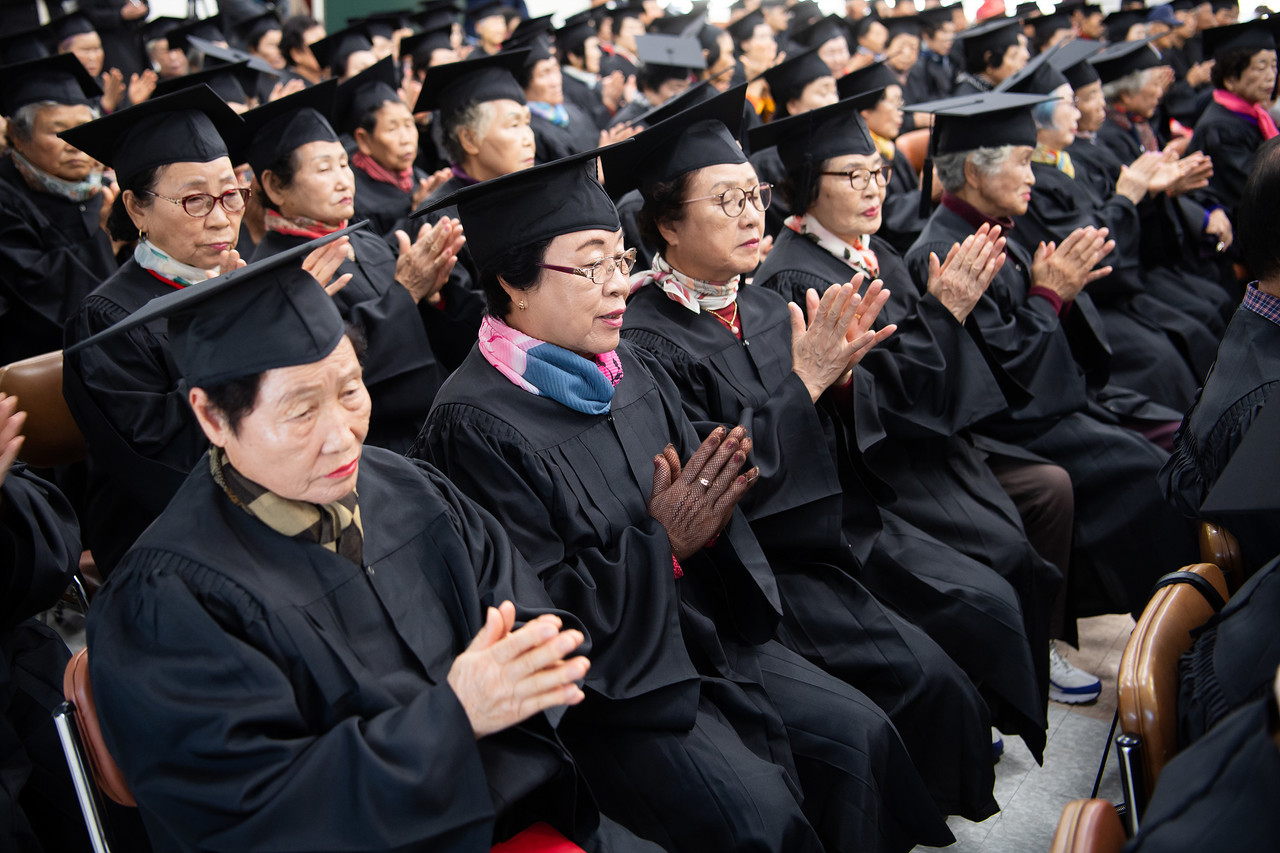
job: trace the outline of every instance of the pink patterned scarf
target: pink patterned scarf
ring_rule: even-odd
[[[512,383],[534,395],[547,396],[576,411],[596,415],[608,412],[615,387],[623,377],[623,369],[615,350],[600,354],[589,360],[568,350],[522,333],[492,315],[486,315],[479,330],[479,349],[484,358]]]

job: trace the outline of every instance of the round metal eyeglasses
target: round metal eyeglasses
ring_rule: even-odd
[[[619,270],[625,278],[629,275],[637,260],[637,250],[633,248],[625,251],[617,255],[605,257],[582,267],[567,267],[541,263],[536,263],[537,267],[588,278],[597,285],[605,285]]]
[[[215,204],[220,204],[227,213],[238,213],[243,211],[252,192],[247,188],[235,188],[217,196],[206,193],[199,193],[185,196],[179,199],[171,198],[147,191],[149,195],[181,206],[188,215],[201,219],[211,213]]]
[[[686,200],[681,204],[688,204],[704,200],[715,199],[727,216],[736,217],[743,213],[748,199],[756,210],[763,212],[769,207],[772,199],[772,184],[762,183],[749,190],[738,187],[732,187],[720,193]]]

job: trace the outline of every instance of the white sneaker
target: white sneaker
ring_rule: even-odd
[[[1049,698],[1053,701],[1070,704],[1080,704],[1094,701],[1099,697],[1101,690],[1101,683],[1098,678],[1072,665],[1057,650],[1055,642],[1051,640],[1049,648],[1050,661],[1049,680]]]

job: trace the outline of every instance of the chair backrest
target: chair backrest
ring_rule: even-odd
[[[1203,561],[1218,566],[1226,576],[1229,587],[1233,593],[1240,587],[1244,579],[1244,568],[1239,543],[1229,531],[1214,522],[1202,521],[1199,531],[1200,554]]]
[[[1153,791],[1159,774],[1176,749],[1178,681],[1178,658],[1192,646],[1191,632],[1206,622],[1214,613],[1213,608],[1198,590],[1183,582],[1160,588],[1147,604],[1124,650],[1118,675],[1118,708],[1121,732],[1141,736],[1143,773],[1147,792]],[[1229,595],[1223,574],[1214,564],[1200,563],[1183,569],[1205,577],[1226,601]]]
[[[47,468],[68,464],[85,458],[84,438],[65,401],[62,391],[63,356],[61,351],[54,351],[5,365],[0,368],[0,392],[18,397],[19,408],[28,413],[23,432],[25,439],[19,459],[35,467]]]
[[[1113,804],[1103,799],[1072,800],[1065,806],[1052,842],[1051,853],[1119,853],[1126,842],[1126,834]]]
[[[81,649],[73,656],[64,673],[64,695],[67,701],[75,706],[78,731],[96,783],[101,791],[114,802],[124,806],[135,807],[136,803],[120,769],[108,751],[102,738],[88,670],[87,649]]]
[[[921,173],[927,153],[930,132],[930,128],[922,128],[898,135],[895,141],[896,146],[905,154],[917,173]]]

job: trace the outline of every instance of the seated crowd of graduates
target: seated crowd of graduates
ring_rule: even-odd
[[[1002,731],[1043,759],[1049,702],[1092,702],[1102,683],[1062,655],[1080,615],[1140,613],[1160,575],[1196,560],[1196,520],[1218,516],[1237,534],[1251,578],[1187,657],[1180,708],[1186,758],[1164,774],[1213,784],[1162,784],[1134,850],[1206,849],[1204,815],[1234,810],[1212,844],[1260,850],[1280,837],[1274,677],[1280,663],[1276,444],[1245,438],[1280,378],[1280,151],[1274,117],[1278,20],[1239,22],[1234,0],[1103,11],[1080,0],[1010,16],[989,0],[971,27],[959,5],[919,10],[850,0],[845,15],[822,15],[814,2],[739,2],[724,26],[648,2],[531,19],[498,0],[459,11],[450,0],[426,0],[421,11],[375,14],[329,31],[307,16],[116,21],[82,10],[0,38],[0,363],[63,349],[63,394],[88,447],[85,462],[42,472],[12,463],[22,444],[22,400],[0,397],[0,547],[10,556],[2,630],[5,806],[17,850],[77,850],[85,844],[46,711],[59,701],[65,645],[30,616],[51,605],[87,549],[106,582],[89,608],[87,646],[103,734],[140,806],[127,829],[155,850],[481,850],[546,824],[587,850],[903,850],[953,841],[946,817],[989,818]],[[922,170],[898,143],[911,130],[929,134]]]

